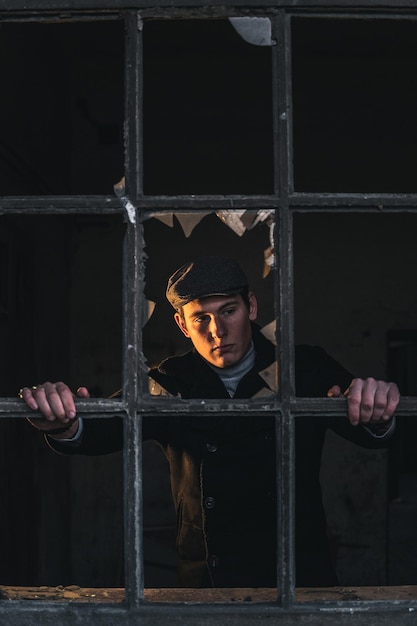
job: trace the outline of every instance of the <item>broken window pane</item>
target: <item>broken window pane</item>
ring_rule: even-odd
[[[269,193],[273,191],[273,174],[271,68],[271,47],[246,42],[238,33],[228,20],[156,20],[144,22],[144,188],[146,194],[220,194]]]
[[[190,587],[274,587],[276,583],[276,484],[274,416],[212,415],[188,416],[185,411],[169,417],[157,414],[143,420],[143,437],[157,439],[160,449],[150,442],[145,443],[144,473],[145,513],[144,539],[145,543],[145,586],[160,587],[164,585]],[[272,354],[271,369],[261,373],[266,382],[260,386],[272,398],[277,390],[277,369],[275,364],[273,286],[273,211],[236,211],[152,213],[144,225],[147,258],[145,291],[151,316],[143,330],[144,351],[150,367],[167,357],[178,356],[191,349],[191,343],[181,332],[173,320],[174,310],[165,297],[167,279],[177,268],[189,260],[212,255],[231,257],[237,260],[247,274],[250,286],[258,300],[258,322],[263,340]],[[200,367],[209,368],[204,358],[196,357],[196,369],[192,368],[188,381],[195,391],[182,393],[182,397],[194,398],[199,397],[219,398],[225,403],[231,398],[221,380],[210,368],[202,386],[195,385]],[[253,337],[259,360],[263,359],[266,351],[254,330]],[[189,357],[185,356],[178,360],[177,377],[181,377]],[[190,458],[202,463],[201,473],[190,468]],[[244,597],[236,593],[232,596],[221,596],[226,600],[243,601]],[[238,386],[234,398],[249,398]],[[216,598],[206,591],[205,602]],[[172,497],[169,488],[169,471],[171,475]],[[255,515],[248,513],[247,501],[251,508]],[[247,389],[253,384],[247,379]],[[258,524],[262,518],[262,533]]]
[[[247,275],[250,289],[255,293],[258,303],[258,310],[256,322],[269,339],[274,339],[275,330],[274,319],[273,269],[274,265],[273,236],[273,211],[244,211],[233,210],[204,213],[181,212],[153,214],[144,224],[145,241],[147,257],[145,294],[148,302],[149,319],[143,330],[144,353],[151,368],[165,358],[179,354],[190,349],[190,341],[185,338],[173,320],[174,310],[167,300],[165,294],[168,279],[180,266],[194,258],[215,255],[230,257],[236,259]]]

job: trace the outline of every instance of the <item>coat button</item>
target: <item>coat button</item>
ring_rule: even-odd
[[[206,445],[206,449],[211,453],[215,453],[217,450],[217,446],[215,444],[207,443]]]
[[[210,555],[208,558],[208,563],[210,567],[214,568],[219,565],[219,558],[215,555]]]
[[[212,497],[208,497],[204,499],[205,508],[208,509],[213,509],[215,505],[215,499]]]

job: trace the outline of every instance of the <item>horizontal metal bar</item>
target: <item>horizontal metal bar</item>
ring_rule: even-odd
[[[0,9],[9,12],[30,12],[44,10],[50,11],[95,10],[99,11],[109,9],[132,9],[144,7],[155,7],[155,3],[151,0],[26,0],[0,0]],[[304,9],[316,9],[324,8],[334,10],[341,8],[357,11],[361,9],[375,9],[375,0],[261,0],[251,0],[250,7],[272,7]],[[401,9],[415,9],[415,0],[378,0],[377,6],[378,10],[393,8],[397,11]],[[202,0],[181,0],[181,7],[203,7],[208,5]],[[173,0],[159,0],[157,7],[174,7],[177,3]],[[247,0],[229,0],[231,6],[235,7],[248,6]],[[223,0],[212,0],[209,6],[218,7],[227,7],[227,3]]]
[[[183,400],[176,398],[162,398],[149,396],[148,398],[139,400],[136,412],[144,417],[159,414],[177,416],[179,411],[184,415],[193,414],[205,414],[237,416],[247,413],[252,416],[288,412],[295,417],[322,415],[335,416],[346,415],[346,398],[292,398],[281,402],[277,399],[240,401],[232,400]],[[77,413],[80,417],[95,418],[117,416],[126,416],[128,412],[128,407],[123,401],[104,399],[90,399],[88,400],[76,400]],[[0,418],[27,418],[28,412],[32,416],[37,414],[28,409],[22,400],[11,398],[0,398]],[[395,415],[402,416],[417,416],[417,397],[401,397],[401,399]]]
[[[252,404],[248,402],[239,402],[212,400],[182,400],[178,398],[154,398],[150,397],[146,399],[139,399],[136,411],[138,415],[151,416],[158,414],[177,416],[180,411],[183,415],[196,414],[205,414],[237,416],[246,413],[256,415],[274,414],[280,411],[281,405],[277,401],[266,403],[257,402]],[[77,416],[85,418],[96,418],[118,416],[124,417],[128,415],[128,405],[121,401],[104,399],[90,399],[88,400],[76,400]],[[11,418],[37,417],[37,412],[30,411],[21,399],[1,398],[0,403],[0,419]]]
[[[143,414],[168,414],[178,415],[178,411],[184,414],[205,414],[209,413],[222,415],[227,414],[232,416],[241,415],[244,413],[248,413],[261,415],[266,413],[274,413],[281,410],[282,404],[275,398],[271,395],[271,399],[248,400],[224,399],[188,399],[184,400],[177,398],[150,396],[139,399],[137,411]]]
[[[9,196],[0,198],[0,213],[22,212],[33,213],[90,212],[121,212],[124,208],[123,200],[112,196],[50,196],[42,197],[38,196],[16,197]],[[200,209],[271,208],[277,206],[279,200],[278,196],[270,195],[233,195],[229,196],[219,195],[202,195],[196,196],[184,195],[176,196],[143,196],[132,202],[137,209],[160,211],[165,210]]]
[[[384,213],[393,212],[417,212],[417,194],[320,194],[292,193],[287,200],[290,211],[317,211],[354,209],[355,211]],[[86,196],[50,196],[0,197],[0,214],[22,213],[33,214],[90,213],[123,213],[125,209],[124,200],[111,196]],[[264,195],[212,195],[144,196],[130,202],[139,210],[162,211],[200,210],[277,208],[283,203],[280,195],[268,194]]]
[[[42,14],[36,13],[35,14],[24,12],[19,13],[10,12],[5,15],[4,14],[0,16],[0,21],[5,22],[17,22],[15,21],[34,22],[61,23],[72,21],[103,21],[120,19],[120,11],[109,8],[109,9],[100,11],[100,14],[95,11],[91,12],[87,11],[78,12],[72,11],[55,13],[55,11],[42,11]]]
[[[417,210],[417,194],[364,194],[360,193],[344,194],[339,194],[317,193],[313,194],[303,193],[292,193],[289,199],[290,209],[314,209],[319,210],[336,207],[353,208],[364,211],[369,211],[369,209],[374,209],[379,212],[385,212],[408,209],[409,211]]]
[[[124,206],[121,200],[115,196],[88,196],[64,196],[8,196],[0,197],[0,214],[21,213],[37,214],[82,213],[103,213],[124,212]]]
[[[343,607],[339,605],[322,607],[318,606],[298,606],[287,610],[273,605],[243,604],[176,604],[150,605],[131,610],[127,607],[117,607],[113,605],[91,604],[12,602],[0,604],[0,621],[10,626],[25,626],[29,623],[40,623],[44,626],[64,626],[87,623],[91,626],[112,626],[116,623],[120,626],[131,626],[140,623],[146,626],[160,625],[175,626],[180,623],[185,623],[189,626],[214,626],[220,619],[223,626],[253,626],[254,620],[259,624],[263,623],[275,626],[295,626],[293,624],[315,626],[333,626],[336,618],[339,626],[351,625],[353,619],[356,626],[390,626],[415,625],[417,607],[414,602],[389,603],[385,602],[351,604]]]
[[[293,416],[302,416],[327,415],[334,416],[346,414],[346,400],[343,398],[295,398],[290,401],[290,411]],[[404,397],[400,399],[399,405],[395,413],[399,416],[417,415],[417,397]]]
[[[151,210],[165,209],[180,210],[183,208],[196,209],[212,209],[261,208],[273,208],[279,205],[280,196],[271,194],[263,195],[237,195],[201,195],[155,196],[145,196],[136,200],[135,205],[139,208],[147,208]]]
[[[77,400],[76,402],[78,415],[81,417],[96,418],[119,416],[124,417],[127,413],[127,408],[123,401],[104,399],[91,399],[89,400]],[[15,398],[0,398],[0,419],[9,418],[20,418],[35,417],[39,414],[29,409],[23,401]]]

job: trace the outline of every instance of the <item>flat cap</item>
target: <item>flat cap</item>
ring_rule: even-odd
[[[237,262],[233,258],[217,256],[209,256],[197,258],[183,265],[169,278],[166,293],[167,299],[176,310],[193,300],[215,295],[230,295],[244,292],[248,287],[247,277]]]

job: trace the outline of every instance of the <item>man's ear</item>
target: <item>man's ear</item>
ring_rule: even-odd
[[[249,319],[252,321],[256,320],[257,316],[257,312],[258,308],[257,301],[256,297],[253,292],[249,292],[248,296],[249,304]]]
[[[185,323],[181,315],[177,312],[174,315],[174,317],[175,321],[182,332],[188,339],[190,336]]]

